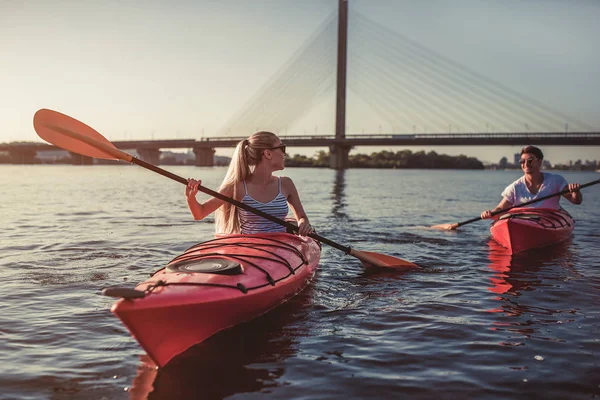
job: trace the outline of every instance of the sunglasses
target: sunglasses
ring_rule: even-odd
[[[266,149],[270,150],[281,149],[281,150],[285,155],[286,153],[286,145],[282,144],[279,144],[281,145],[275,147],[269,148]]]
[[[522,165],[526,164],[526,165],[530,166],[533,162],[537,160],[538,159],[533,158],[529,158],[527,159],[520,159],[519,163]]]

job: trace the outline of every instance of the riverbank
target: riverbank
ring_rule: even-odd
[[[386,151],[374,152],[370,154],[355,154],[349,156],[348,164],[349,168],[374,168],[409,169],[484,169],[484,164],[476,158],[468,157],[464,155],[452,156],[441,154],[431,151],[427,153],[423,151],[413,153],[410,149],[396,152]],[[319,151],[312,157],[297,155],[286,158],[286,167],[329,168],[330,162],[330,153],[325,151]],[[162,152],[159,165],[195,165],[195,157],[192,152],[184,153]],[[65,152],[54,158],[35,158],[34,163],[39,164],[73,164],[69,153]],[[231,160],[229,157],[215,156],[214,166],[228,166]],[[13,160],[8,155],[0,156],[0,164],[12,164]],[[94,160],[94,164],[117,164],[118,162],[102,160]]]

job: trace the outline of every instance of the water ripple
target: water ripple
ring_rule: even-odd
[[[465,220],[478,215],[512,178],[511,172],[489,171],[346,171],[294,169],[284,172],[295,180],[313,224],[323,236],[357,249],[383,253],[418,263],[422,268],[408,271],[365,269],[357,259],[324,245],[321,267],[311,285],[294,299],[260,318],[221,333],[189,350],[158,371],[117,318],[109,312],[113,299],[101,295],[102,287],[125,284],[133,286],[195,243],[212,238],[214,219],[192,222],[178,184],[156,191],[156,176],[125,166],[99,166],[82,170],[67,166],[32,166],[36,173],[23,184],[14,172],[0,174],[2,196],[4,229],[0,231],[0,399],[81,398],[143,398],[158,399],[215,398],[329,399],[348,398],[475,398],[498,399],[559,398],[591,398],[600,396],[600,311],[600,267],[597,222],[600,217],[600,188],[590,188],[581,207],[567,206],[578,222],[573,239],[555,248],[512,256],[489,240],[488,222],[480,221],[450,232],[427,229],[430,225]],[[224,172],[222,168],[202,169],[203,181],[218,185]],[[28,196],[32,187],[51,181],[46,199]],[[173,167],[181,176],[194,176],[199,170],[193,167]],[[591,181],[587,173],[571,173],[568,180]],[[82,180],[96,182],[82,192]],[[115,191],[114,187],[131,187],[132,192]],[[444,188],[440,197],[431,187]]]

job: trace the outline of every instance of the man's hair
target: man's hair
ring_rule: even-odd
[[[534,146],[525,146],[527,147],[523,147],[520,153],[521,155],[526,154],[531,154],[535,155],[538,159],[543,159],[543,153],[538,147]]]

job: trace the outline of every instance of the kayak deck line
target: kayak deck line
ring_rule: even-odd
[[[510,214],[506,214],[497,219],[499,220],[512,219],[524,219],[535,222],[540,225],[544,228],[549,229],[561,229],[573,225],[569,221],[562,213],[550,214],[544,215],[544,219],[539,215],[534,215],[523,213],[514,213]],[[549,221],[554,221],[558,223],[558,224],[549,223]]]
[[[496,219],[489,228],[493,239],[501,245],[509,250],[511,255],[532,249],[540,248],[553,245],[569,238],[574,230],[575,225],[575,221],[571,215],[564,209],[532,208],[526,208],[522,207],[512,209],[506,214]]]
[[[223,237],[193,246],[182,255],[174,258],[170,263],[134,288],[119,294],[125,294],[110,309],[122,322],[130,333],[158,366],[162,367],[174,357],[218,332],[255,318],[284,303],[304,289],[314,277],[319,264],[321,249],[320,243],[312,238],[283,233],[267,233],[251,235],[233,235]]]
[[[103,294],[113,297],[120,297],[128,300],[138,298],[142,298],[151,293],[158,287],[175,286],[207,286],[236,289],[240,290],[245,295],[251,290],[259,289],[269,285],[274,286],[278,282],[286,279],[291,275],[295,275],[296,271],[304,265],[308,264],[306,257],[295,247],[286,242],[266,237],[259,238],[266,243],[257,243],[247,244],[227,241],[237,236],[228,236],[200,243],[189,248],[182,254],[171,260],[166,267],[152,274],[151,278],[165,270],[171,273],[202,273],[232,275],[242,274],[241,262],[251,266],[264,273],[267,283],[251,287],[247,287],[241,283],[233,285],[203,282],[166,282],[162,280],[146,282],[149,284],[143,292],[132,288],[114,287],[104,289]],[[267,271],[247,258],[276,262],[288,268],[289,274],[274,280]],[[195,251],[200,251],[225,248],[227,247],[239,247],[262,251],[272,257],[239,253],[227,253],[226,255],[216,252],[196,254]],[[225,269],[185,269],[191,265],[201,265],[198,261],[214,260],[216,262],[230,261],[230,259],[236,262],[229,263]],[[299,265],[293,267],[289,260],[265,248],[285,249],[295,253],[301,261]]]
[[[238,238],[245,239],[247,235],[241,234],[235,235],[230,235],[218,237],[214,239],[199,243],[185,250],[183,254],[177,257],[172,261],[184,255],[189,251],[200,247],[204,249],[209,247],[210,245],[221,246],[223,241],[228,240],[234,238]],[[264,236],[259,239],[266,242],[277,243],[280,247],[284,247],[289,250],[295,253],[298,257],[303,258],[303,254],[295,247],[286,242],[269,237]],[[260,246],[268,246],[268,243],[261,243]],[[320,247],[320,242],[316,241],[319,245]]]

